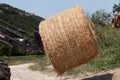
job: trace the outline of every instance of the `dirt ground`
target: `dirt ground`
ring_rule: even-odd
[[[90,73],[86,72],[81,74],[75,75],[65,76],[64,74],[62,77],[58,76],[57,75],[54,70],[52,66],[48,66],[46,70],[41,72],[39,71],[33,71],[29,69],[29,66],[34,65],[33,63],[27,63],[29,64],[25,64],[10,66],[12,75],[11,78],[11,80],[112,80],[113,73],[120,72],[120,68],[119,68],[112,70],[106,71],[102,71],[97,73],[93,72],[88,72]]]

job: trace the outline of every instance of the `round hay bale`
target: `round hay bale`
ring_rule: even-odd
[[[112,80],[120,80],[120,70],[119,72],[115,72],[113,75]]]
[[[96,37],[94,29],[94,25],[93,24],[85,15],[81,7],[80,6],[76,6],[72,8],[67,10],[62,13],[56,15],[41,22],[39,26],[39,32],[41,36],[44,48],[46,54],[49,58],[53,66],[58,73],[61,74],[66,71],[70,69],[78,66],[87,62],[97,55],[98,54],[96,42]]]

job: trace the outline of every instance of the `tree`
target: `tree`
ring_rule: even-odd
[[[120,1],[119,4],[114,4],[113,9],[113,14],[116,14],[120,13]]]
[[[106,26],[105,25],[110,23],[111,21],[111,14],[106,12],[104,11],[106,10],[100,10],[96,11],[96,12],[92,14],[91,19],[95,24],[98,24],[102,26]]]

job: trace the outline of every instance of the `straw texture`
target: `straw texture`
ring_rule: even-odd
[[[46,21],[41,22],[39,26],[39,30],[42,40],[44,47],[45,52],[46,54],[49,58],[53,66],[58,73],[59,74],[61,74],[70,69],[78,66],[82,64],[86,63],[91,59],[97,55],[98,53],[96,45],[96,37],[94,29],[94,25],[93,24],[85,15],[83,11],[80,6],[76,6],[59,14],[45,20]]]

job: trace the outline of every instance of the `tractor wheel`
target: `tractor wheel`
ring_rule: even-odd
[[[10,72],[10,68],[9,68],[7,63],[5,61],[1,60],[0,61],[0,80],[10,80],[11,73]]]

